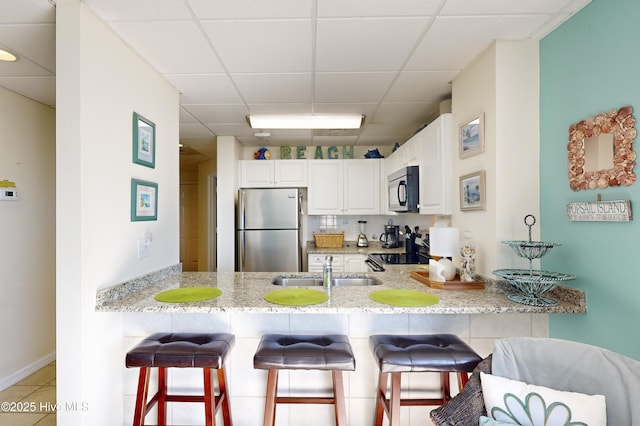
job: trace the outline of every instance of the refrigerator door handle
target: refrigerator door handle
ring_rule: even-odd
[[[246,234],[244,230],[240,232],[240,240],[241,238],[240,245],[240,259],[239,272],[243,272],[245,268],[246,244]]]
[[[298,197],[299,214],[302,216],[303,215],[304,215],[302,200],[302,193],[300,193]]]
[[[240,212],[238,216],[239,222],[239,224],[237,225],[239,229],[244,230],[245,228],[245,191],[241,189],[240,193],[239,202],[239,212]]]

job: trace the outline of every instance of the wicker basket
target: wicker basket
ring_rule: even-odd
[[[343,246],[344,236],[344,232],[339,234],[313,234],[316,248],[340,248]]]

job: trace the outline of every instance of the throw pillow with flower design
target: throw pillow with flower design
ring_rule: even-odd
[[[560,391],[541,386],[534,385],[489,374],[481,373],[481,382],[486,409],[489,417],[498,421],[510,424],[533,426],[606,426],[606,403],[604,395],[589,395],[573,392]]]

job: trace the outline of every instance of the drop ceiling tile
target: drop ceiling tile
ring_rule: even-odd
[[[365,121],[370,120],[378,104],[373,102],[371,103],[316,103],[314,107],[314,113],[321,114],[363,114],[366,116]]]
[[[179,139],[200,138],[209,138],[215,135],[214,133],[202,124],[189,123],[185,123],[181,122],[179,129]]]
[[[389,92],[385,98],[385,101],[389,101],[438,102],[451,96],[451,82],[458,73],[458,71],[405,71],[400,74],[392,86]]]
[[[245,102],[250,103],[271,103],[275,101],[285,103],[306,103],[311,102],[311,75],[306,73],[294,74],[234,74],[232,76]]]
[[[83,0],[101,19],[109,21],[140,21],[163,20],[179,20],[190,19],[191,15],[188,9],[186,8],[183,0],[137,0],[133,1],[129,0]]]
[[[46,77],[39,76],[35,77],[0,77],[0,86],[1,86],[34,100],[49,106],[55,105],[56,99],[56,91],[55,76],[50,76]]]
[[[5,23],[13,24],[22,23],[55,23],[55,7],[47,1],[38,1],[32,0],[28,1],[22,0],[2,0],[2,12],[0,15],[0,24]]]
[[[205,123],[206,127],[218,136],[225,136],[248,137],[254,137],[255,129],[250,128],[248,124],[229,124],[209,123]]]
[[[14,62],[10,62],[0,61],[0,76],[7,77],[41,76],[53,76],[53,72],[48,70],[27,58],[20,57],[20,59]]]
[[[559,12],[573,0],[546,0],[524,1],[502,0],[447,0],[440,14],[441,16],[450,15],[503,15],[526,14],[550,14]]]
[[[197,123],[198,121],[186,110],[181,106],[179,110],[179,122],[182,123]]]
[[[417,1],[395,0],[351,0],[346,2],[343,0],[318,0],[317,13],[318,17],[389,17],[416,16],[426,16],[431,15],[436,11],[442,0],[423,0]]]
[[[208,36],[228,71],[232,73],[249,72],[259,73],[278,72],[310,72],[312,57],[311,20],[275,20],[273,21],[208,21],[202,23],[203,28]]]
[[[428,21],[426,18],[409,18],[405,19],[319,19],[317,23],[317,39],[316,66],[318,71],[323,72],[352,71],[389,71],[398,69],[405,61],[417,42]]]
[[[55,24],[32,24],[28,25],[0,25],[0,44],[12,47],[9,50],[18,55],[23,59],[27,59],[38,64],[50,73],[55,73],[56,66],[55,55],[56,50],[55,41]]]
[[[178,22],[157,21],[155,22],[126,22],[114,23],[113,27],[121,36],[127,42],[161,73],[212,73],[224,71],[218,59],[210,47],[205,37],[195,23],[186,21]]]
[[[310,18],[312,10],[311,0],[235,0],[231,1],[227,0],[186,0],[192,9],[197,17],[204,20],[253,19],[294,18]]]
[[[435,102],[431,103],[427,103],[409,102],[405,103],[393,102],[384,102],[379,106],[371,120],[371,123],[396,123],[400,125],[407,125],[424,122],[439,109],[439,103]]]
[[[387,90],[393,79],[396,73],[390,72],[378,72],[376,73],[317,73],[315,87],[315,101],[321,103],[364,103],[379,102]]]
[[[314,111],[311,102],[305,103],[282,103],[278,104],[274,103],[260,104],[249,103],[249,108],[250,114],[254,115],[261,114],[310,114]]]
[[[243,105],[197,105],[183,104],[183,108],[193,115],[199,122],[208,123],[242,123],[246,121],[246,116],[248,113],[248,109]]]
[[[518,40],[527,39],[538,28],[544,23],[545,17],[538,15],[505,18],[489,16],[477,17],[449,17],[437,18],[426,36],[420,44],[407,64],[406,70],[460,70],[471,62],[497,39],[506,40]]]
[[[164,75],[176,88],[180,93],[180,104],[208,104],[212,103],[229,104],[236,104],[243,103],[235,87],[229,78],[224,74],[209,74],[191,75],[180,74],[176,75]]]

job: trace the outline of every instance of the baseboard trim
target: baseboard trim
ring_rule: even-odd
[[[0,378],[0,391],[5,389],[17,383],[50,363],[56,359],[56,355],[55,351],[41,358],[4,378]]]

